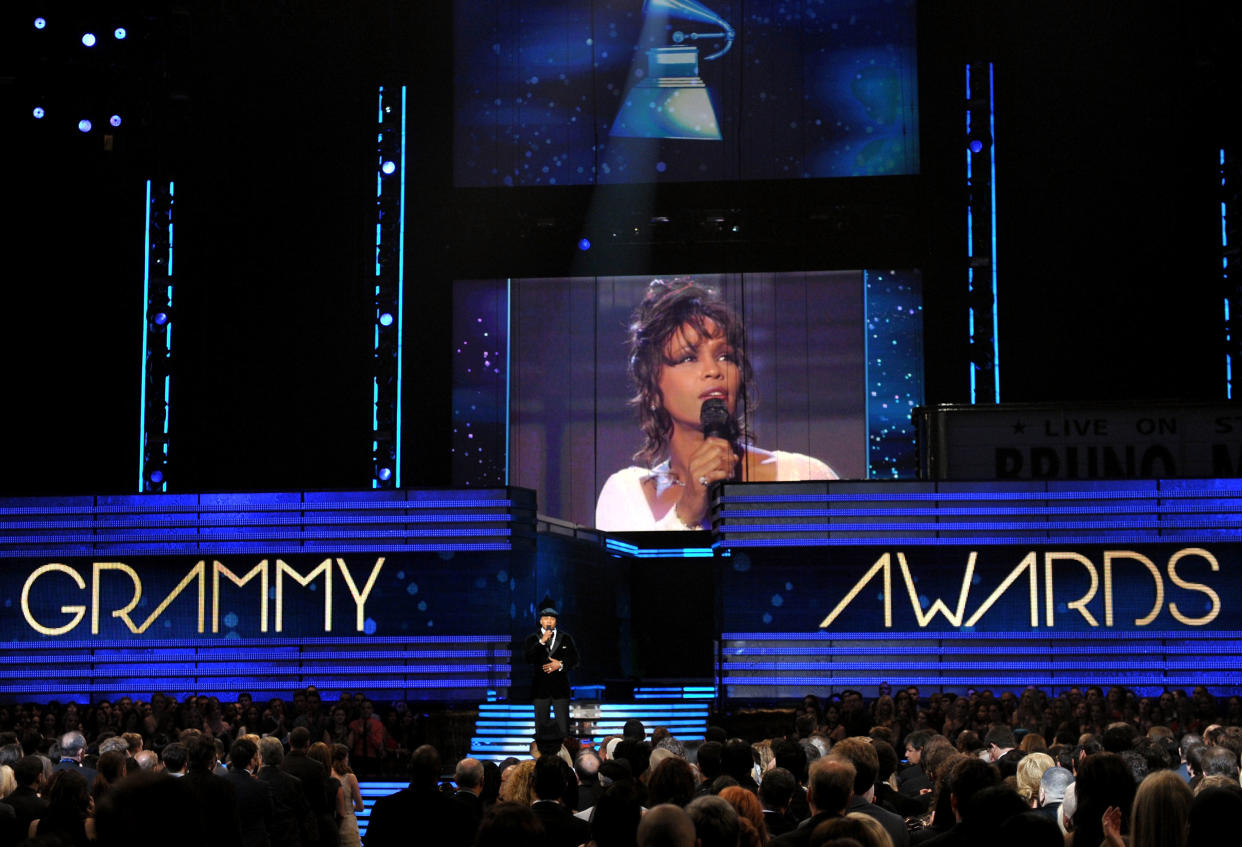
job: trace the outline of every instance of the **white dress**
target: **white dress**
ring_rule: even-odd
[[[630,466],[611,475],[602,488],[597,503],[595,528],[612,532],[682,530],[693,529],[682,524],[672,507],[658,519],[653,516],[643,484],[653,477],[660,492],[669,486],[668,461],[653,468]],[[776,481],[832,480],[840,478],[833,469],[818,459],[805,455],[773,450],[763,464],[776,463]]]

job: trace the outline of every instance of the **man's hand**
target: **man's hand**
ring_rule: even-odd
[[[558,660],[552,659],[541,667],[545,673],[551,673],[559,670],[563,667],[563,663]]]

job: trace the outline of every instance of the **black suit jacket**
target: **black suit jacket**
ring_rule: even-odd
[[[271,788],[273,804],[273,816],[270,834],[273,847],[302,847],[304,836],[307,841],[317,840],[317,828],[299,779],[275,766],[264,766],[260,770],[257,778]]]
[[[448,796],[433,788],[418,789],[410,787],[377,800],[372,808],[364,847],[410,847],[414,844],[435,845],[439,847],[464,847],[473,843],[474,835],[466,810]]]
[[[895,847],[908,847],[910,841],[909,834],[902,817],[865,800],[856,794],[847,807],[846,812],[859,812],[867,815],[878,821],[888,833]]]
[[[28,787],[17,787],[4,801],[16,811],[18,831],[22,836],[19,841],[24,839],[31,821],[40,818],[48,807],[48,802],[38,796],[37,792]]]
[[[569,670],[577,666],[579,657],[575,643],[571,635],[563,629],[558,628],[551,646],[540,643],[541,633],[535,633],[526,638],[524,652],[525,661],[532,666],[532,698],[568,699],[570,695]],[[545,673],[542,668],[551,659],[555,659],[563,663],[563,669],[552,673]]]
[[[814,815],[804,821],[795,829],[770,841],[770,847],[808,847],[812,833],[820,823],[840,816],[839,814],[826,812]]]
[[[256,778],[246,771],[238,769],[231,769],[225,777],[233,786],[237,795],[243,847],[270,847],[271,843],[270,834],[273,828],[274,806],[271,788],[267,783]]]
[[[763,816],[764,822],[770,837],[774,838],[792,831],[797,827],[797,823],[788,815],[780,812],[768,810],[763,810]]]
[[[483,815],[483,807],[481,798],[472,791],[464,790],[458,790],[453,796],[453,800],[465,810],[470,820],[472,833],[478,830]]]
[[[242,841],[236,789],[228,780],[208,771],[191,769],[181,778],[194,793],[202,817],[201,828],[205,841],[215,847],[241,847]]]
[[[538,801],[531,806],[531,810],[543,825],[547,836],[548,847],[577,847],[591,840],[590,823],[577,817],[566,806],[554,801]]]

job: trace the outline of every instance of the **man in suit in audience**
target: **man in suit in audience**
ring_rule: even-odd
[[[214,847],[242,847],[241,827],[236,790],[228,780],[214,773],[217,761],[214,740],[200,734],[187,738],[188,771],[183,779],[193,792],[202,817],[198,823],[206,841]]]
[[[775,767],[765,773],[759,788],[759,796],[763,812],[764,821],[769,834],[773,837],[779,836],[796,828],[796,822],[789,814],[790,803],[795,792],[800,790],[796,779],[788,769]]]
[[[543,756],[536,761],[534,780],[534,793],[538,799],[532,805],[531,809],[544,826],[549,847],[577,847],[591,840],[590,824],[574,816],[573,811],[560,802],[567,790],[566,771],[568,767],[558,756]]]
[[[290,751],[281,764],[283,770],[299,779],[309,807],[317,823],[319,847],[336,847],[339,840],[334,815],[327,793],[327,781],[329,777],[322,764],[307,755],[310,745],[310,734],[306,727],[296,727],[289,733]]]
[[[856,777],[855,769],[846,759],[817,759],[809,768],[807,800],[812,814],[795,829],[770,841],[771,847],[808,847],[813,830],[823,821],[844,816],[846,808],[852,798]]]
[[[464,808],[438,789],[441,764],[439,753],[429,745],[422,745],[413,752],[410,760],[411,782],[407,788],[377,800],[373,806],[364,847],[408,847],[414,843],[432,845],[464,845],[472,843],[471,821]]]
[[[96,773],[94,769],[83,765],[86,743],[84,736],[80,732],[71,731],[62,735],[60,742],[61,757],[54,770],[76,769],[85,777],[89,788],[93,788]]]
[[[237,795],[243,847],[271,847],[270,834],[273,828],[274,806],[271,790],[267,783],[254,778],[259,764],[258,747],[254,742],[246,738],[240,738],[232,744],[229,754],[229,769],[225,778],[231,782]]]
[[[18,841],[24,840],[31,821],[42,817],[49,803],[38,794],[43,782],[43,760],[37,756],[25,756],[17,761],[13,766],[17,788],[6,797],[3,801],[15,810]]]
[[[856,773],[853,796],[846,811],[863,813],[877,820],[887,831],[895,847],[908,847],[910,840],[903,818],[874,804],[875,782],[879,766],[878,753],[868,741],[857,738],[848,738],[836,743],[826,758],[849,762],[854,768]]]
[[[473,758],[465,758],[458,763],[453,777],[458,787],[452,799],[465,809],[470,819],[473,831],[477,831],[483,815],[481,796],[484,779],[484,770],[481,762]]]
[[[280,741],[272,737],[263,737],[259,744],[261,766],[257,776],[260,781],[268,785],[272,793],[273,807],[273,816],[270,834],[273,847],[302,847],[305,842],[309,847],[317,842],[318,833],[317,824],[312,814],[300,780],[280,768],[284,758],[284,749]]]

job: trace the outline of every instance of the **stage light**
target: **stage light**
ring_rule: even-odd
[[[78,128],[80,132],[86,133],[90,132],[93,126],[92,122],[88,119],[84,119],[79,121]]]
[[[584,252],[588,251],[591,247],[591,243],[589,239],[585,237],[580,239],[577,245],[579,250]]]
[[[380,481],[388,482],[392,475],[392,470],[386,467],[384,467],[379,469],[377,476]]]
[[[97,40],[95,34],[88,32],[83,34],[81,41],[83,45],[89,48],[95,46]]]
[[[109,122],[112,127],[119,127],[122,123],[122,119],[119,115],[115,115],[115,114],[110,117]]]
[[[156,326],[163,326],[168,323],[169,318],[168,314],[164,312],[158,312],[153,316],[153,321]]]
[[[45,117],[45,111],[43,107],[35,107],[32,112],[34,119],[41,119]]]
[[[118,40],[122,40],[126,38],[128,33],[123,27],[119,27],[114,30],[114,37]]]
[[[983,149],[983,142],[978,139],[971,139],[969,143],[969,148],[972,153],[979,154]]]
[[[386,312],[379,315],[379,323],[383,326],[387,327],[392,325],[394,321],[394,316],[390,313]]]
[[[149,476],[152,483],[159,484],[163,482],[164,476],[161,470],[158,469],[151,472]]]
[[[42,30],[46,28],[47,22],[45,18],[41,17],[37,17],[34,21],[34,27],[38,30]]]
[[[392,161],[385,161],[382,165],[381,169],[384,174],[390,175],[396,171],[396,164]]]

